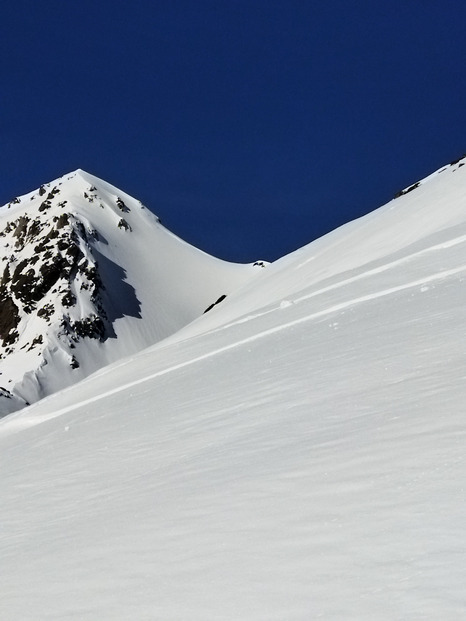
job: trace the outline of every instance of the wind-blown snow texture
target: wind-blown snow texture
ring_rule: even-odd
[[[164,228],[156,217],[136,200],[118,189],[79,170],[12,201],[0,211],[0,415],[10,412],[77,381],[110,362],[140,350],[173,333],[198,316],[221,295],[228,294],[258,271],[257,267],[237,265],[215,259],[183,242]]]
[[[0,421],[2,614],[5,619],[194,620],[240,619],[261,620],[462,619],[466,613],[466,481],[465,444],[466,360],[463,334],[466,316],[466,169],[461,161],[438,172],[387,205],[267,267],[260,278],[240,288],[217,307],[155,346],[103,369],[83,381]]]

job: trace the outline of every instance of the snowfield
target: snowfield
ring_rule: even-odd
[[[1,500],[0,546],[2,591],[0,618],[10,621],[67,620],[249,620],[253,621],[364,620],[458,620],[466,617],[466,358],[464,336],[466,321],[466,169],[461,161],[442,169],[385,206],[266,267],[260,278],[248,281],[209,312],[157,344],[103,368],[86,379],[0,420]]]

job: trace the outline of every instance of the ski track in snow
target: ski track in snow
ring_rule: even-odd
[[[57,410],[48,414],[37,416],[20,413],[3,419],[0,423],[0,434],[14,433],[23,429],[35,426],[122,392],[178,370],[208,359],[223,353],[254,342],[296,326],[349,308],[357,305],[367,303],[389,295],[422,286],[426,284],[446,279],[466,271],[466,264],[458,267],[447,270],[393,287],[375,292],[339,303],[322,310],[256,333],[252,335],[164,369],[130,382],[121,385],[113,389]],[[259,318],[266,314],[282,310],[281,306],[265,313],[258,313],[229,324],[211,332],[222,331],[241,323]],[[298,298],[295,302],[301,302],[309,299],[318,294],[354,281],[366,275],[364,274],[331,286],[309,295]],[[370,271],[372,274],[387,270],[387,265]],[[448,246],[455,245],[449,242]]]
[[[369,269],[364,272],[318,289],[306,295],[295,298],[291,301],[289,301],[289,305],[297,304],[310,299],[335,290],[343,288],[354,283],[388,271],[435,251],[447,249],[466,242],[466,235],[462,235],[442,243],[436,244],[384,264],[378,267]],[[274,312],[278,309],[272,308],[264,312],[244,316],[239,319],[221,326],[210,331],[212,333],[224,330],[228,328]],[[426,277],[422,279],[422,283],[426,283],[433,279],[442,278],[442,275],[434,275],[431,277]],[[315,259],[313,256],[312,258],[298,265],[298,269],[307,263]],[[421,279],[412,285],[408,284],[405,287],[415,286]],[[360,301],[365,301],[365,295]],[[465,268],[459,268],[460,271]],[[281,303],[283,309],[283,300]],[[391,289],[386,291],[392,292]],[[395,287],[393,291],[397,291]]]
[[[377,275],[414,260],[433,251],[443,250],[460,244],[466,242],[466,235],[464,235],[442,243],[434,245],[414,253],[405,256],[375,268],[370,269],[362,273],[321,289],[312,293],[295,299],[295,302],[300,302],[322,294],[348,285],[358,281],[372,276]]]

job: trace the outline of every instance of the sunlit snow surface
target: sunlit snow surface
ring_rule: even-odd
[[[460,619],[466,617],[466,363],[464,338],[466,309],[466,169],[456,163],[390,204],[273,264],[255,284],[246,286],[209,313],[158,345],[103,370],[79,384],[0,421],[1,491],[1,618],[9,620],[261,620]]]

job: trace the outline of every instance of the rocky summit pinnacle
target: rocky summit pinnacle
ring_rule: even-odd
[[[158,218],[137,200],[107,183],[79,169],[14,200],[0,210],[0,417],[84,377],[104,365],[144,348],[173,333],[194,319],[221,296],[229,293],[257,272],[257,268],[227,263],[211,257],[182,241],[163,227]]]

